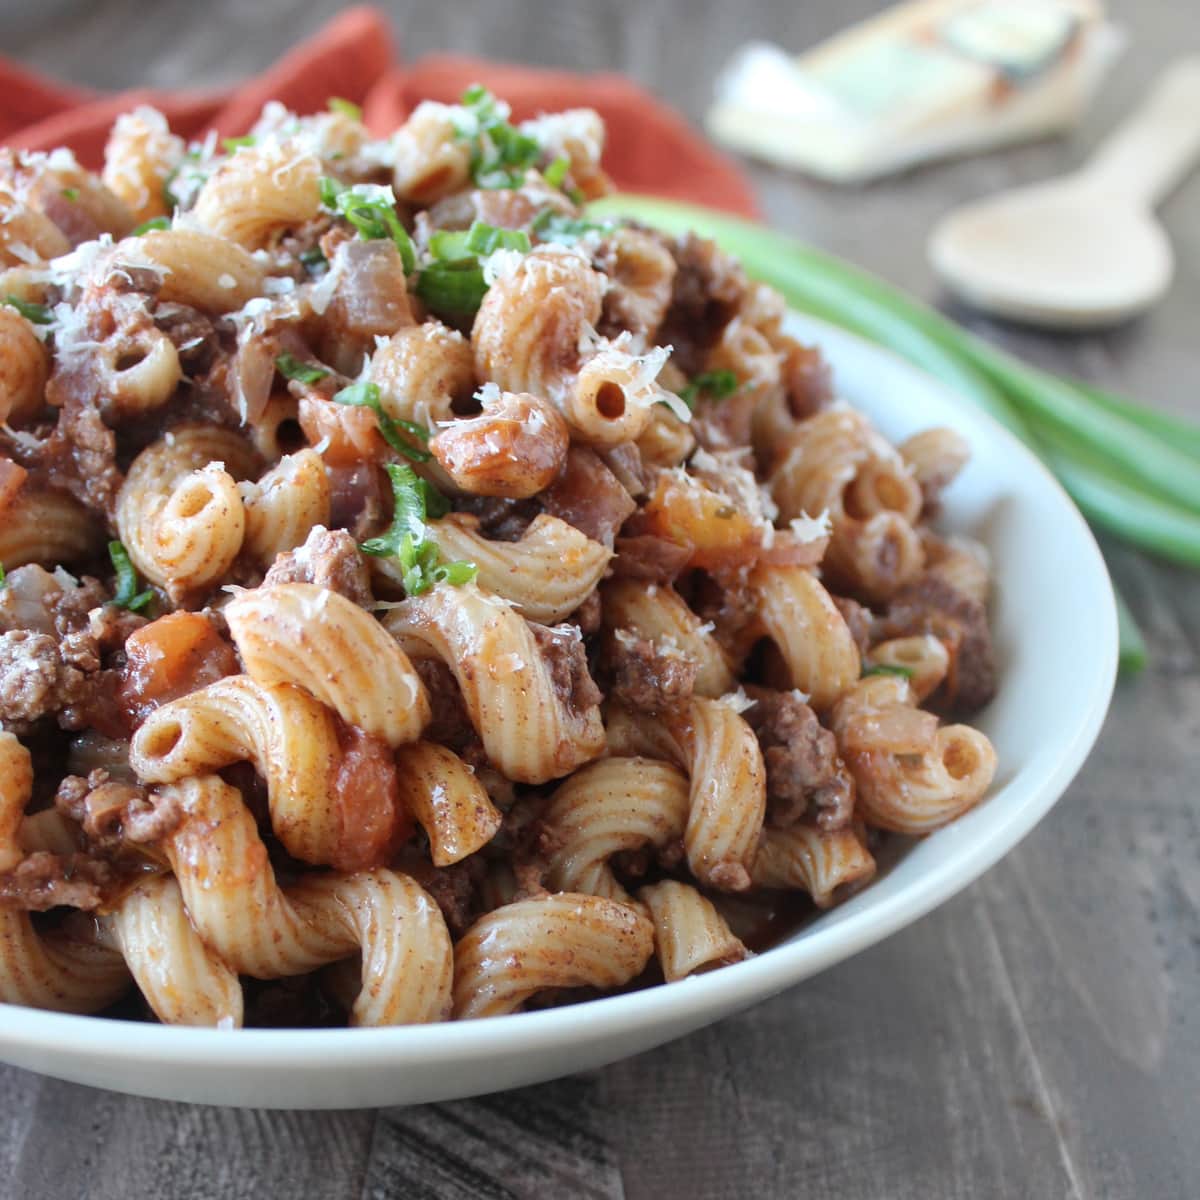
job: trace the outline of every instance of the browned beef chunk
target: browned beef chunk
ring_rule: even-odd
[[[838,755],[834,734],[822,727],[814,711],[793,692],[750,686],[745,691],[756,703],[743,714],[758,736],[767,772],[768,822],[777,828],[787,828],[803,820],[827,830],[844,828],[853,817],[854,795],[852,779]]]
[[[949,650],[950,663],[946,679],[935,695],[935,701],[951,711],[969,714],[983,707],[996,694],[997,672],[993,645],[984,605],[956,588],[931,570],[896,592],[875,632],[877,640],[930,633],[942,640]]]
[[[602,657],[603,667],[611,680],[610,695],[632,709],[652,715],[675,712],[686,706],[692,697],[697,671],[697,663],[679,652],[659,647],[653,642],[624,630],[617,630],[606,643]]]
[[[264,586],[294,582],[306,582],[335,591],[364,607],[369,606],[373,601],[368,568],[365,560],[353,538],[343,530],[328,530],[318,526],[313,529],[302,546],[279,555],[266,574]]]

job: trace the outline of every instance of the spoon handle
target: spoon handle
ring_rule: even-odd
[[[1200,151],[1200,56],[1192,56],[1176,61],[1163,74],[1143,104],[1106,140],[1082,174],[1084,182],[1128,197],[1151,209],[1157,206],[1188,173]]]

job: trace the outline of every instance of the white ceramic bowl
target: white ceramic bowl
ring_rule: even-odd
[[[381,1029],[219,1031],[170,1027],[54,1014],[0,1004],[0,1059],[64,1079],[171,1100],[294,1108],[354,1107],[423,1102],[491,1092],[606,1064],[688,1033],[798,983],[907,926],[977,878],[1027,834],[1064,791],[1094,744],[1109,703],[1116,670],[1116,619],[1113,595],[1104,563],[1087,526],[1054,479],[1026,449],[994,422],[963,404],[945,387],[890,354],[821,322],[793,316],[792,332],[820,344],[832,363],[839,391],[895,440],[930,424],[952,425],[970,440],[975,457],[947,496],[947,528],[976,536],[991,548],[997,581],[993,626],[1002,674],[999,694],[978,722],[997,747],[1000,765],[992,794],[965,818],[902,851],[892,868],[845,905],[823,915],[785,942],[749,961],[686,981],[565,1008],[460,1023]]]

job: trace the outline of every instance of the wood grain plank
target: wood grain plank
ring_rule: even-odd
[[[599,1073],[588,1073],[537,1087],[460,1102],[389,1110],[380,1114],[363,1191],[364,1200],[396,1196],[424,1200],[551,1200],[567,1196],[584,1200],[619,1200],[624,1195],[618,1155],[606,1132],[613,1119]]]
[[[144,1100],[37,1077],[3,1067],[0,1082],[8,1098],[20,1097],[27,1116],[23,1128],[5,1129],[1,1161],[8,1166],[0,1180],[0,1196],[17,1200],[62,1200],[77,1196],[92,1200],[129,1200],[134,1197],[169,1197],[190,1200],[263,1200],[264,1196],[302,1195],[317,1200],[348,1200],[361,1194],[375,1114],[369,1111],[331,1113],[242,1110]]]

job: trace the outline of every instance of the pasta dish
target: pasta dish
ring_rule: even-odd
[[[117,119],[98,174],[66,152],[0,154],[0,1003],[203,1025],[403,1024],[503,1014],[691,976],[747,958],[788,894],[824,910],[870,882],[882,838],[930,833],[973,807],[990,787],[996,755],[984,734],[960,722],[991,699],[997,678],[987,620],[989,569],[981,546],[934,532],[941,495],[969,459],[965,439],[941,427],[894,445],[838,398],[819,350],[784,333],[784,303],[709,241],[587,216],[586,203],[607,191],[600,118],[581,109],[514,124],[504,103],[475,86],[454,106],[423,102],[391,137],[373,138],[348,102],[304,118],[271,103],[248,136],[187,145],[148,107]]]

